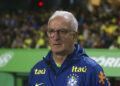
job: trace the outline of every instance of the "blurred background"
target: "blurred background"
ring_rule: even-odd
[[[75,16],[76,17],[79,24],[79,29],[78,27],[79,34],[78,38],[76,42],[80,44],[83,48],[88,49],[97,49],[102,50],[100,49],[110,50],[118,52],[120,52],[120,0],[0,0],[0,64],[4,63],[3,62],[3,57],[7,54],[3,55],[6,51],[14,51],[17,53],[21,52],[22,53],[29,52],[30,49],[32,54],[36,49],[39,54],[39,50],[46,49],[47,52],[49,48],[50,49],[46,32],[47,28],[47,24],[48,20],[52,13],[56,10],[66,10],[72,12]],[[19,58],[15,61],[16,63],[12,63],[7,64],[6,70],[3,66],[0,66],[0,86],[28,86],[27,83],[28,77],[30,70],[30,69],[35,63],[36,62],[40,60],[36,59],[32,65],[27,65],[31,67],[26,71],[28,72],[24,72],[13,70],[15,71],[9,70],[13,68],[14,68],[13,64],[16,65],[19,60],[22,56],[22,55],[17,54],[20,56],[14,58]],[[112,86],[120,86],[120,76],[108,76],[111,82]],[[12,58],[13,53],[10,53],[6,55],[8,55],[8,59],[4,59],[5,62],[9,62],[7,61]],[[23,56],[24,61],[26,62],[30,59],[25,59],[29,57],[27,57]],[[3,82],[8,82],[8,78],[10,84],[8,85]],[[120,60],[118,60],[119,67],[116,68],[120,68],[120,64]],[[16,67],[19,71],[20,64]],[[120,58],[120,53],[117,53],[119,57],[118,59]]]

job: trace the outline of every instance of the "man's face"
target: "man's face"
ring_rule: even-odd
[[[60,16],[56,17],[49,22],[48,27],[48,33],[49,43],[51,48],[53,52],[54,53],[58,54],[69,53],[74,46],[74,42],[76,38],[75,33],[77,33],[73,31],[70,24],[70,21],[67,20],[63,17],[58,17]]]

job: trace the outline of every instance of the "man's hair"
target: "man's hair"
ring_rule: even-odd
[[[60,16],[63,17],[67,19],[67,18],[72,20],[70,20],[71,22],[71,24],[70,24],[72,28],[76,33],[78,29],[78,24],[77,20],[71,12],[65,11],[55,11],[51,17],[49,19],[48,24],[52,18],[53,20],[56,16]]]

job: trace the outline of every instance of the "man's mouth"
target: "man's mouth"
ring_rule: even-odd
[[[59,43],[54,43],[56,44],[52,44],[55,45],[62,45]]]

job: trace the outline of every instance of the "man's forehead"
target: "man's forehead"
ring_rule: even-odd
[[[49,21],[48,25],[52,25],[57,24],[58,25],[59,24],[63,24],[63,25],[71,23],[70,22],[70,18],[69,20],[67,15],[66,17],[61,16],[57,16],[55,17]]]
[[[48,26],[49,29],[68,29],[69,25],[63,22],[64,23],[55,22],[51,22]]]

